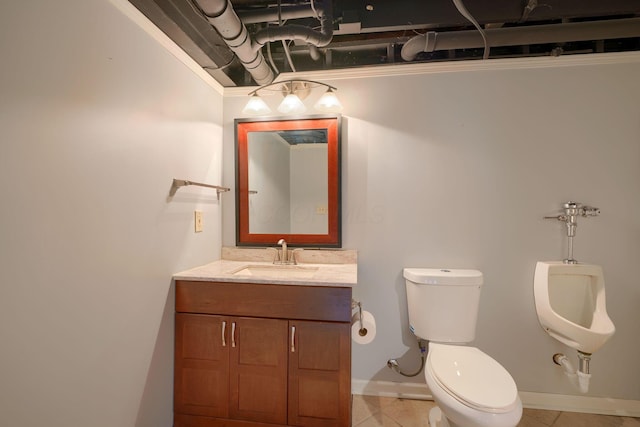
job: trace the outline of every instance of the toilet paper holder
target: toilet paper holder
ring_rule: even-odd
[[[359,301],[354,300],[356,299],[352,299],[351,306],[352,310],[356,308],[356,306],[358,310],[359,322],[360,323],[359,334],[361,336],[365,336],[368,332],[366,328],[365,328],[363,324],[362,307],[362,303]]]

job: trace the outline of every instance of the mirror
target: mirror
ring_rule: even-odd
[[[340,161],[341,157],[341,115],[314,115],[294,118],[246,119],[235,119],[237,173],[236,178],[236,244],[242,246],[274,246],[282,237],[292,246],[341,247],[341,191]]]

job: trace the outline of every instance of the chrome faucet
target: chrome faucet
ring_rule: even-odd
[[[277,244],[282,246],[280,258],[280,263],[283,264],[287,264],[289,263],[288,250],[286,241],[284,239],[280,239],[277,243]]]

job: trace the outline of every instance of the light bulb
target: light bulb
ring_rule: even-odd
[[[250,115],[260,115],[267,114],[271,112],[271,110],[261,97],[260,98],[257,94],[253,94],[250,98],[248,102],[242,111],[243,114]]]
[[[284,114],[290,114],[303,113],[307,109],[297,95],[291,93],[286,96],[278,107],[278,111]]]
[[[315,109],[322,112],[339,112],[344,108],[331,88],[330,87],[319,99],[314,106]]]

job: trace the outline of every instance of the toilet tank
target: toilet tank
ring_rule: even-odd
[[[404,268],[403,273],[405,279],[410,329],[419,338],[435,342],[460,343],[468,343],[474,340],[476,327],[481,287],[483,283],[483,274],[478,270],[458,269]]]

